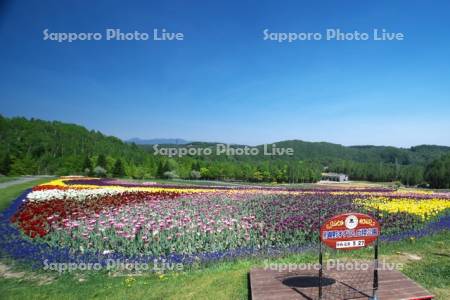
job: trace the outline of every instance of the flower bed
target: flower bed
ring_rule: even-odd
[[[450,208],[450,196],[445,193],[399,192],[382,189],[299,190],[246,186],[235,187],[169,186],[158,184],[145,185],[108,180],[79,178],[75,179],[59,179],[47,184],[35,187],[13,203],[0,219],[0,249],[4,254],[17,258],[32,260],[38,263],[46,258],[72,260],[117,257],[142,260],[163,257],[185,261],[203,260],[250,255],[277,251],[297,251],[307,248],[318,240],[318,228],[323,221],[335,214],[354,211],[374,215],[382,224],[382,238],[394,240],[401,236],[430,232],[447,228]]]

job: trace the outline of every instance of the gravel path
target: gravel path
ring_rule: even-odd
[[[27,176],[21,177],[17,179],[1,183],[0,184],[0,189],[19,184],[31,181],[44,178],[52,178],[52,176],[44,175],[40,175],[42,176]]]

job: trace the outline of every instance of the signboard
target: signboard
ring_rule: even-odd
[[[335,216],[325,222],[320,229],[320,238],[323,243],[329,247],[340,250],[349,250],[358,249],[370,245],[376,240],[380,233],[380,226],[377,220],[368,215],[359,213],[348,213]]]

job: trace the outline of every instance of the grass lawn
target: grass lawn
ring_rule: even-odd
[[[11,181],[17,179],[17,177],[1,176],[0,177],[0,183]]]
[[[163,275],[153,274],[146,274],[142,276],[110,276],[104,271],[83,272],[59,275],[54,272],[39,270],[32,270],[28,268],[3,259],[0,265],[0,299],[7,299],[169,299],[249,299],[248,272],[253,266],[264,266],[265,258],[254,258],[230,262],[218,263],[201,268],[192,268],[179,273],[171,273]],[[401,262],[405,264],[402,272],[418,282],[435,294],[438,299],[450,299],[450,232],[446,231],[435,235],[415,240],[407,240],[395,243],[382,243],[380,250],[381,258],[393,262]],[[50,179],[45,179],[35,182],[30,182],[0,190],[0,205],[2,209],[25,189]],[[295,255],[291,255],[281,258],[273,258],[268,262],[289,263],[316,262],[317,257],[313,252]],[[372,249],[363,249],[358,251],[330,253],[324,258],[343,258],[347,257],[368,259],[372,257]]]
[[[0,211],[1,211],[8,207],[11,202],[20,195],[23,191],[36,185],[44,183],[49,181],[53,179],[51,178],[42,178],[44,179],[39,179],[15,185],[0,189]]]

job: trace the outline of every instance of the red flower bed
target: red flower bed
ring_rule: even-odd
[[[65,219],[69,218],[75,220],[98,212],[106,207],[118,207],[132,203],[147,201],[152,201],[171,200],[181,196],[181,194],[173,192],[134,192],[132,193],[126,192],[121,194],[104,196],[97,198],[91,198],[81,202],[76,200],[66,199],[58,199],[46,201],[34,202],[25,202],[22,206],[11,219],[11,223],[16,223],[22,230],[27,235],[34,238],[38,236],[43,237],[48,233],[49,228],[52,223],[61,222]]]
[[[53,185],[39,185],[32,188],[32,191],[37,191],[54,190],[54,189],[61,190],[78,189],[82,189],[80,188],[67,186]]]

